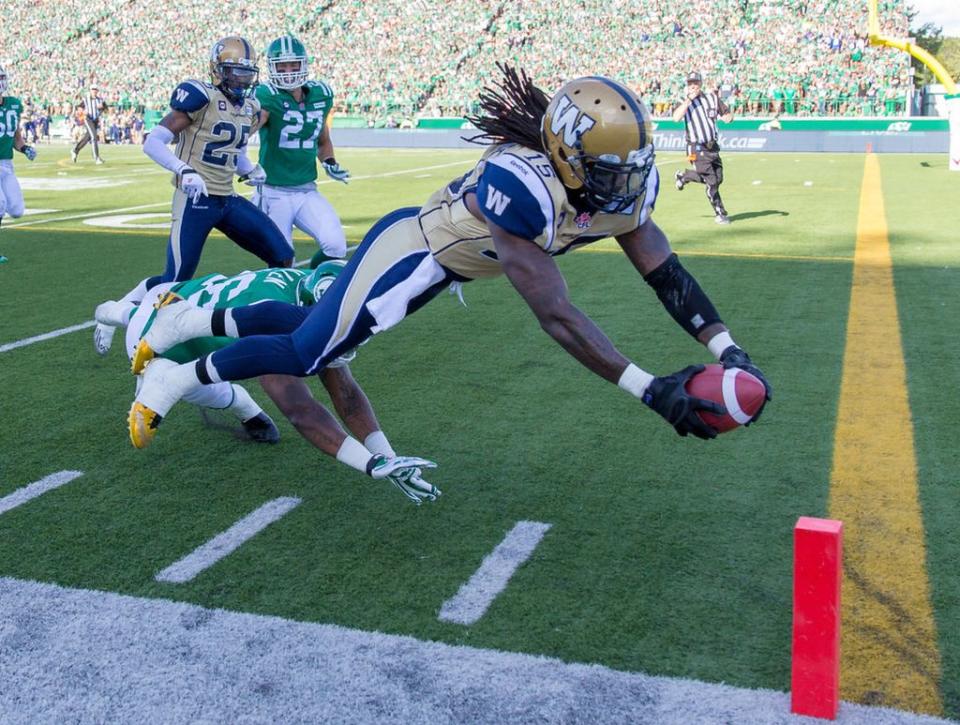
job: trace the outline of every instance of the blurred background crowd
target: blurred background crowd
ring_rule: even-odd
[[[132,142],[142,130],[144,111],[165,109],[173,86],[187,78],[207,78],[208,48],[222,35],[241,33],[259,49],[286,30],[300,37],[312,55],[311,72],[334,86],[339,112],[363,117],[378,125],[410,126],[418,117],[459,116],[474,110],[478,90],[496,75],[495,61],[507,61],[525,68],[548,93],[570,77],[603,73],[640,91],[655,115],[666,115],[682,98],[685,74],[696,69],[741,115],[853,116],[902,114],[913,82],[906,54],[869,47],[866,37],[866,3],[855,0],[549,0],[477,0],[464,4],[422,0],[289,0],[284,3],[255,5],[239,0],[186,0],[158,3],[130,0],[38,0],[4,4],[0,44],[11,80],[11,92],[30,102],[35,117],[73,116],[76,99],[86,86],[97,84],[111,111],[104,132]],[[885,35],[907,36],[909,23],[904,0],[881,0],[881,21]]]

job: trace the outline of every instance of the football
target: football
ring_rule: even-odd
[[[699,412],[701,419],[721,433],[726,432],[749,422],[762,406],[765,396],[764,384],[755,376],[739,368],[724,369],[721,364],[708,364],[705,369],[691,378],[686,385],[687,392],[694,396],[720,403],[725,406],[727,413],[721,416],[703,411]]]

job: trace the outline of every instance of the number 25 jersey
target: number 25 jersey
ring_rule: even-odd
[[[210,195],[226,196],[233,193],[233,177],[236,171],[238,152],[245,148],[249,135],[256,125],[260,108],[259,102],[253,98],[244,99],[241,104],[235,105],[217,88],[210,83],[188,80],[178,85],[171,94],[170,107],[187,115],[191,121],[190,125],[180,133],[175,152],[177,157],[196,170],[203,179]]]

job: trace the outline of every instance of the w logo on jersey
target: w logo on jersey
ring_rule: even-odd
[[[501,216],[511,201],[511,198],[490,184],[488,188],[487,198],[485,204],[486,209],[493,211],[496,216]]]
[[[187,91],[183,89],[177,88],[175,91],[175,96],[178,103],[184,103],[187,99],[189,95]]]
[[[580,136],[594,126],[597,121],[581,111],[568,96],[564,95],[559,101],[555,112],[551,119],[550,127],[553,134],[558,134],[562,131],[564,144],[571,147],[575,145]]]

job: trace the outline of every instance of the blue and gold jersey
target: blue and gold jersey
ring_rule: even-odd
[[[260,105],[255,98],[244,99],[241,104],[235,105],[217,88],[210,83],[189,80],[180,84],[174,89],[170,102],[171,109],[185,113],[191,120],[191,125],[180,133],[175,152],[178,157],[198,172],[203,179],[210,194],[223,196],[233,194],[233,177],[236,171],[238,151],[246,146],[249,135],[256,127]]]
[[[474,217],[466,206],[466,195],[475,194],[481,211],[486,218],[514,235],[532,241],[554,257],[606,237],[618,236],[633,231],[649,217],[654,208],[659,188],[659,177],[655,166],[649,174],[644,194],[630,207],[620,213],[578,211],[569,201],[566,188],[557,176],[546,154],[514,144],[502,144],[490,147],[471,171],[431,196],[419,214],[419,222],[428,246],[437,261],[451,271],[470,279],[498,276],[502,271],[487,224]]]

